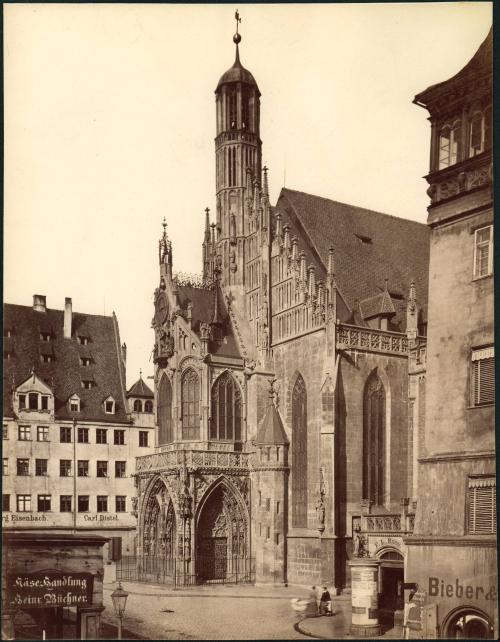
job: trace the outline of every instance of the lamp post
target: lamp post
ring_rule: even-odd
[[[125,610],[128,593],[122,588],[120,580],[118,586],[115,590],[111,595],[115,612],[118,617],[118,639],[121,640],[122,638],[122,620]]]

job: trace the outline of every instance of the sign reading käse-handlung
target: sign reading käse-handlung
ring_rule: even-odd
[[[89,573],[79,573],[63,572],[55,570],[48,570],[31,573],[23,573],[9,574],[7,580],[7,588],[9,604],[13,607],[21,608],[25,607],[34,608],[81,606],[88,606],[92,604],[93,582],[93,575]]]

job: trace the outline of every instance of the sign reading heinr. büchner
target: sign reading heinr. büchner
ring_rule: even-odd
[[[49,570],[30,573],[12,573],[7,576],[7,591],[9,606],[20,608],[40,608],[66,606],[88,606],[92,604],[93,584],[94,576],[90,573],[80,573],[64,572],[56,570]]]

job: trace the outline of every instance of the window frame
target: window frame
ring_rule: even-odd
[[[18,425],[18,441],[30,441],[32,440],[31,435],[31,426],[29,425]]]
[[[108,511],[108,496],[101,495],[97,495],[97,508],[96,512],[99,513],[107,513]],[[104,508],[103,506],[104,503]]]
[[[72,427],[68,426],[60,426],[60,433],[59,435],[60,439],[60,443],[71,443],[73,442]],[[65,437],[69,436],[69,438]],[[64,439],[63,437],[64,434]]]
[[[77,460],[77,476],[80,477],[89,477],[89,460]],[[82,473],[83,470],[83,475]]]
[[[108,473],[109,463],[107,460],[97,460],[96,463],[96,477],[101,478],[106,478],[108,477]]]
[[[90,510],[90,496],[88,495],[78,495],[77,498],[77,512],[82,513],[89,512]],[[85,508],[81,507],[83,502],[87,502],[85,504]]]
[[[476,228],[474,231],[474,242],[473,265],[473,280],[479,280],[493,275],[493,255],[494,249],[493,244],[494,242],[493,225],[492,223]],[[488,248],[488,258],[487,273],[478,273],[477,266],[479,246]],[[489,229],[489,239],[486,241],[478,241],[478,233],[488,229]]]
[[[495,364],[494,345],[490,345],[479,348],[474,348],[471,350],[470,363],[470,407],[475,408],[487,407],[495,404]],[[486,372],[486,387],[491,382],[490,398],[485,401],[481,401],[481,368],[480,364],[483,362],[491,362],[491,372]],[[476,384],[476,376],[479,376],[479,380]],[[483,377],[484,375],[484,368],[487,366],[483,366]]]
[[[495,474],[486,474],[482,475],[470,475],[467,477],[466,490],[466,530],[467,534],[477,536],[496,536],[497,530],[496,501],[496,478]],[[476,509],[479,501],[483,502],[487,501],[491,503],[491,517],[486,517],[483,515],[477,515]],[[491,498],[478,498],[477,488],[491,488]],[[478,516],[481,521],[489,520],[491,524],[491,530],[487,532],[476,525]],[[471,493],[474,498],[471,502]],[[474,524],[471,529],[471,522]]]
[[[4,457],[3,459],[2,466],[2,476],[8,476],[9,474],[9,459],[8,457]]]
[[[72,460],[70,459],[60,459],[59,462],[59,476],[62,477],[72,477]]]
[[[73,496],[71,495],[60,495],[59,502],[59,512],[65,513],[68,512],[70,513],[73,512],[73,508],[72,504]],[[69,502],[69,508],[67,507],[66,502]],[[64,504],[64,509],[63,507]]]
[[[16,476],[30,476],[30,459],[28,458],[17,458],[16,461]],[[26,468],[23,467],[26,466]]]
[[[126,512],[126,495],[118,495],[116,496],[115,497],[115,512],[119,512],[122,513]]]
[[[87,444],[90,443],[89,440],[89,428],[85,427],[78,427],[77,430],[77,443],[83,443]],[[80,439],[80,435],[84,436],[85,438]]]
[[[96,444],[107,444],[107,436],[108,430],[105,428],[96,428]]]
[[[35,476],[48,476],[48,459],[44,458],[36,458],[35,461]],[[43,470],[40,473],[39,470]],[[44,464],[41,463],[44,462]]]
[[[149,431],[145,430],[139,430],[139,441],[138,446],[141,447],[149,447]],[[145,441],[145,443],[141,442]]]
[[[125,440],[125,430],[123,429],[114,429],[113,444],[116,445],[126,445]]]
[[[31,498],[32,500],[31,494],[26,494],[22,493],[20,494],[16,494],[16,512],[32,512],[31,503]]]
[[[47,425],[38,425],[37,428],[37,441],[40,442],[46,442],[50,441],[49,438],[50,433],[49,426]]]
[[[11,512],[10,501],[11,494],[7,493],[6,494],[2,494],[2,512]]]
[[[43,513],[47,512],[51,512],[52,508],[52,504],[51,500],[52,498],[51,494],[42,494],[37,494],[37,512],[41,512]]]
[[[126,468],[127,461],[125,460],[116,460],[115,463],[115,478],[125,478],[127,477]]]

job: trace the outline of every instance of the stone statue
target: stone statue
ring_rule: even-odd
[[[318,500],[316,504],[316,509],[318,529],[321,532],[323,532],[325,528],[325,507],[322,495]]]

